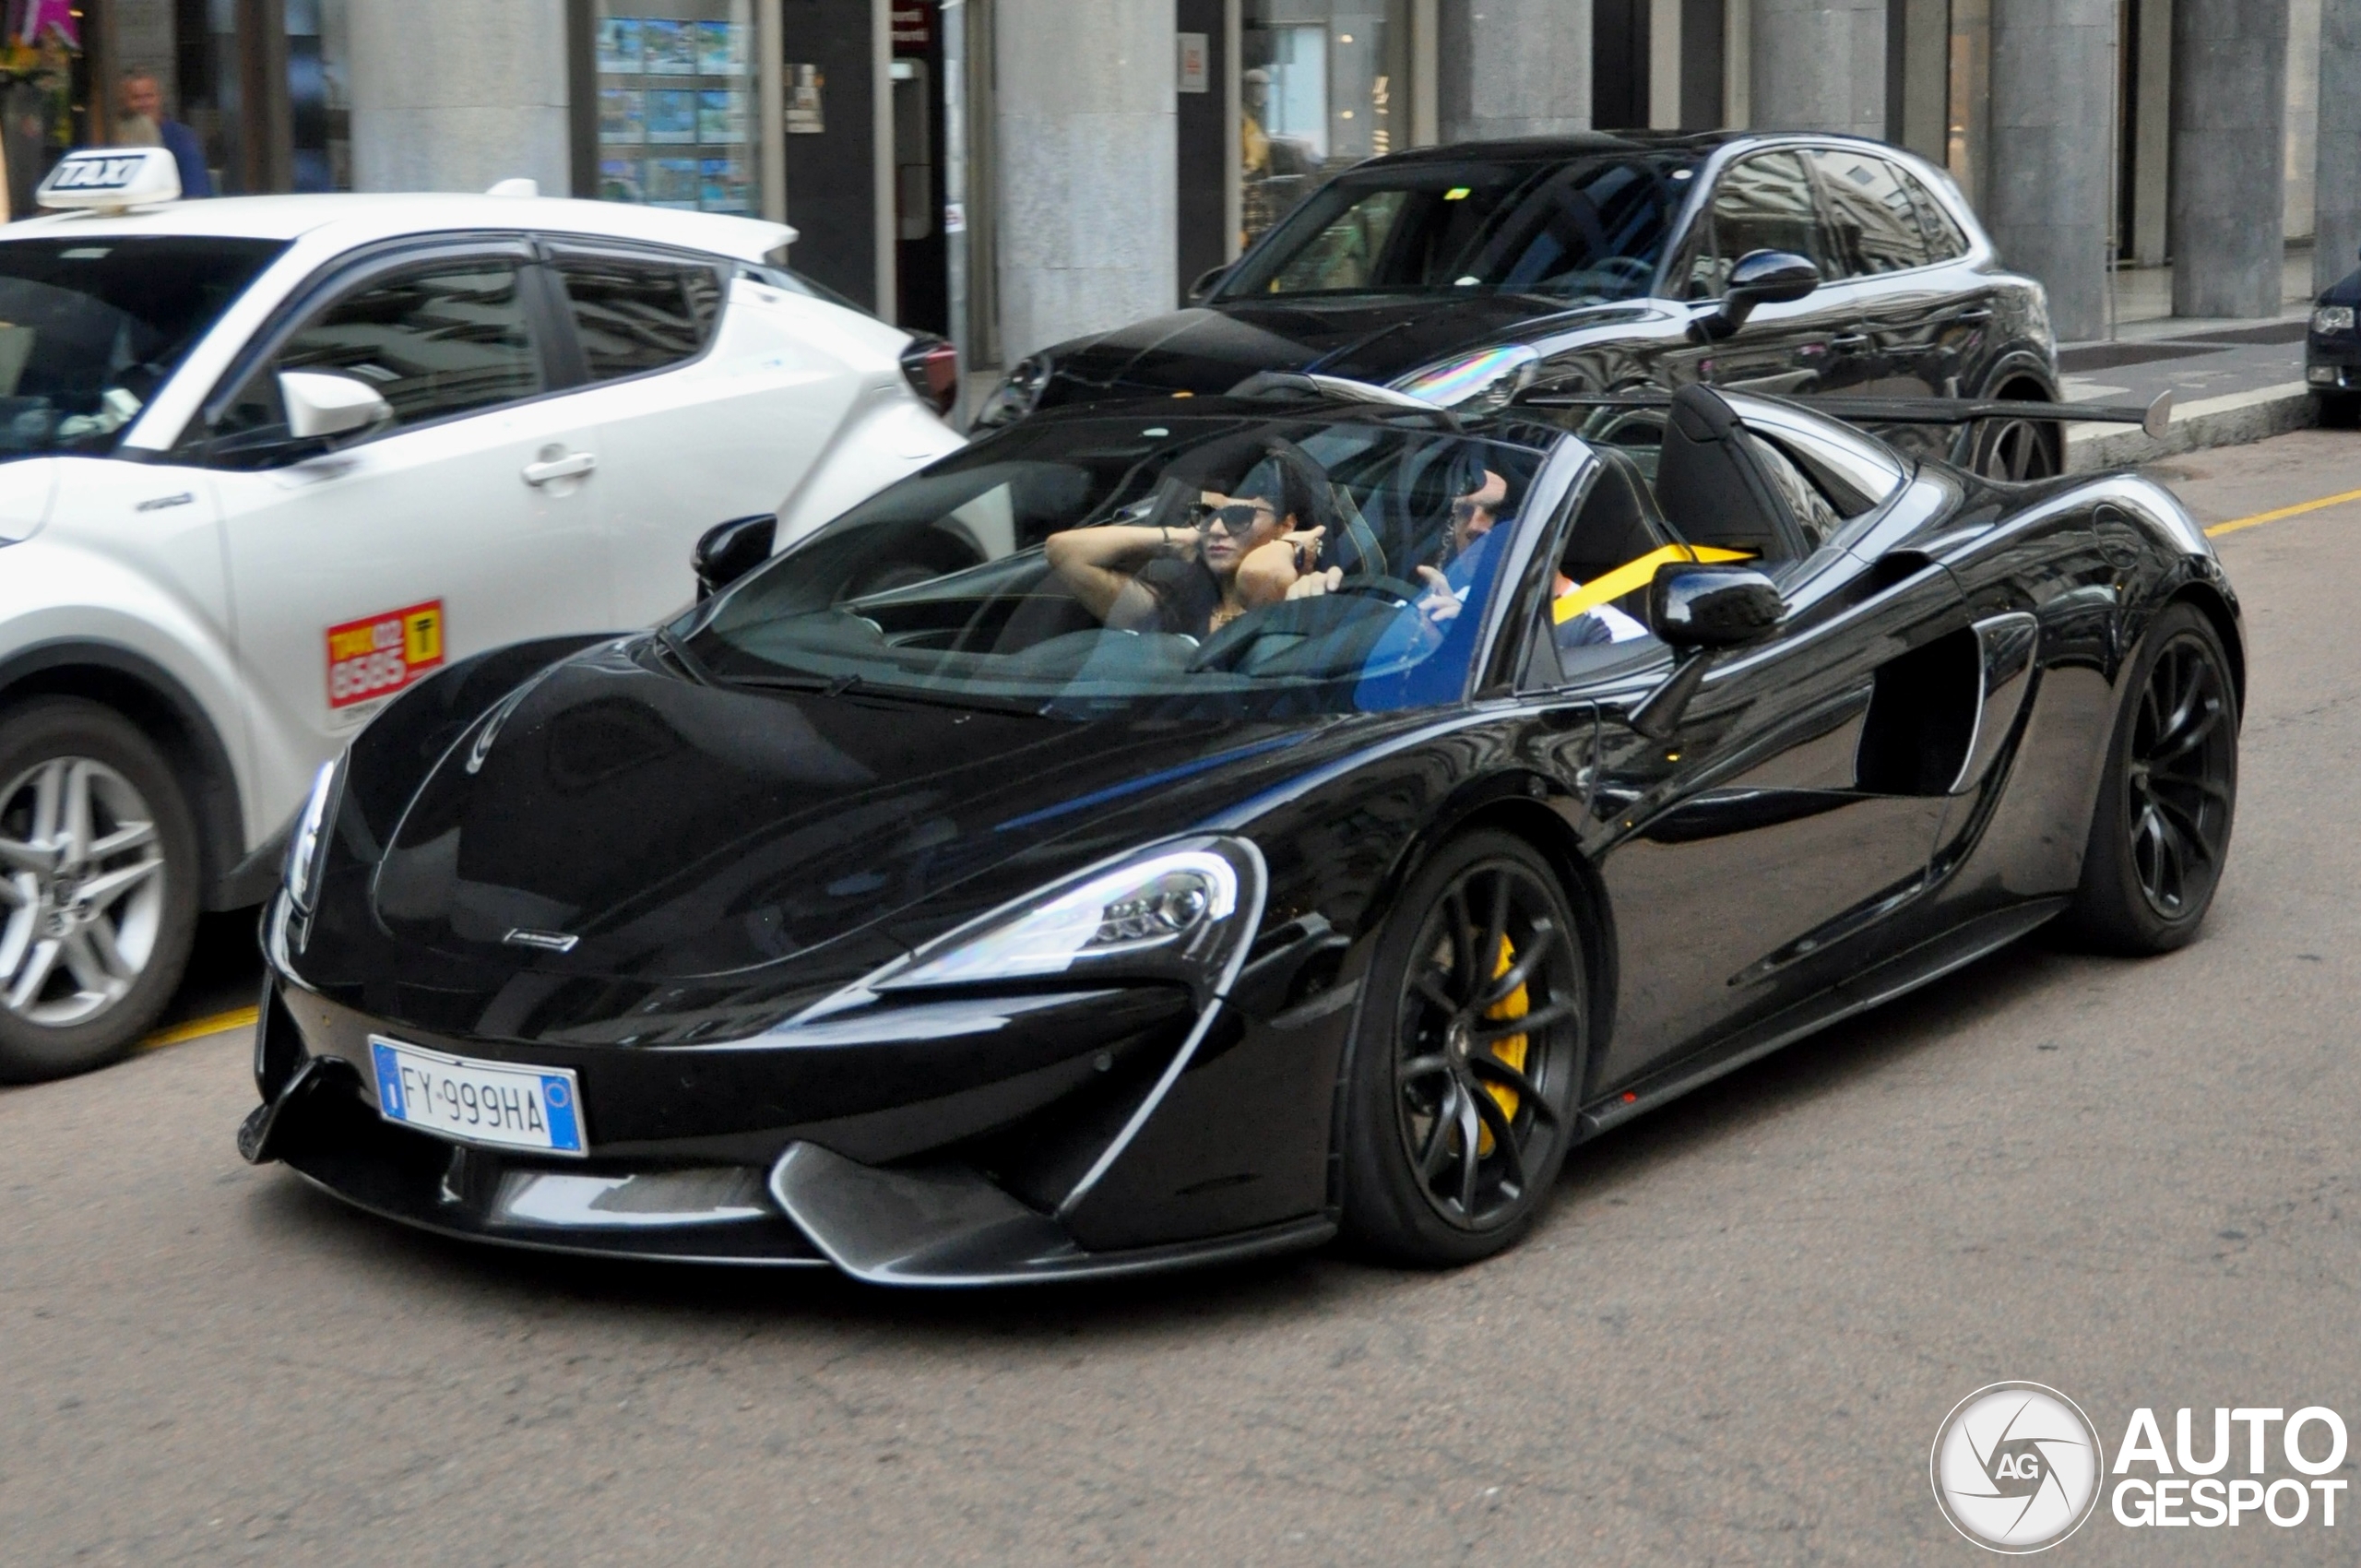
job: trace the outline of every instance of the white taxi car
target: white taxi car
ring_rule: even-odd
[[[44,185],[43,206],[79,208],[0,231],[0,1077],[24,1079],[78,1070],[117,1055],[149,1027],[179,981],[197,913],[258,902],[278,874],[279,837],[319,768],[390,695],[451,661],[522,639],[647,624],[691,599],[693,542],[724,518],[774,511],[781,546],[960,443],[941,417],[957,381],[949,346],[887,327],[771,264],[794,232],[753,220],[516,195],[265,197],[181,203],[169,153],[74,154]]]

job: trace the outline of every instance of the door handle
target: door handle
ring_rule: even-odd
[[[529,485],[540,486],[560,480],[587,474],[596,468],[596,455],[585,452],[574,452],[556,457],[528,463],[522,470],[522,477]]]
[[[1842,353],[1858,352],[1872,347],[1872,339],[1867,334],[1855,333],[1840,335],[1832,339],[1832,346],[1835,351]]]
[[[1959,324],[1968,326],[1978,326],[1989,323],[1993,318],[1994,313],[1991,309],[1979,307],[1961,312],[1954,319]]]

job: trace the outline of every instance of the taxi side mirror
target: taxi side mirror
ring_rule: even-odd
[[[774,514],[758,514],[725,521],[706,531],[693,550],[692,563],[700,603],[769,560],[776,536],[777,519]]]
[[[359,432],[394,419],[394,410],[382,394],[363,380],[345,374],[314,371],[286,371],[277,376],[290,436],[303,442]]]

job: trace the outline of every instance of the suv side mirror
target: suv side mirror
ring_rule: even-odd
[[[1759,306],[1768,303],[1789,303],[1805,298],[1816,291],[1822,279],[1815,263],[1797,255],[1761,249],[1746,255],[1733,267],[1726,294],[1717,312],[1692,324],[1691,335],[1705,342],[1719,342],[1738,334]]]
[[[313,371],[281,371],[277,377],[291,436],[299,442],[331,437],[366,429],[394,419],[394,410],[384,397],[365,381],[341,374]]]
[[[1194,303],[1204,299],[1220,284],[1231,269],[1229,263],[1207,269],[1190,285],[1187,294],[1188,303]]]
[[[776,535],[777,519],[774,514],[759,514],[729,520],[711,528],[700,538],[693,551],[692,561],[700,602],[738,580],[770,558]]]

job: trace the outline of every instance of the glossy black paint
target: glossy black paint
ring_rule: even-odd
[[[2307,339],[2308,381],[2316,395],[2341,399],[2348,405],[2361,393],[2361,328],[2348,327],[2331,331],[2320,331],[2316,321]],[[2319,307],[2341,306],[2361,315],[2361,269],[2345,276],[2319,295],[2315,304]]]
[[[938,1284],[1074,1277],[1318,1243],[1335,1228],[1335,1097],[1350,1063],[1375,936],[1422,857],[1477,824],[1525,836],[1560,873],[1582,929],[1594,1015],[1581,1128],[1592,1134],[1820,1026],[1954,968],[2048,919],[2076,885],[2121,673],[2147,623],[2176,600],[2213,618],[2244,681],[2237,603],[2202,537],[2165,493],[2129,476],[2002,487],[1929,463],[1832,546],[1777,575],[1783,613],[1740,646],[1693,652],[1695,685],[1662,735],[1637,721],[1676,671],[1673,650],[1653,643],[1571,681],[1525,657],[1548,602],[1539,586],[1513,599],[1468,701],[1422,711],[1279,720],[1075,722],[834,695],[715,689],[686,678],[647,636],[523,646],[459,664],[404,694],[353,745],[309,917],[277,900],[265,921],[272,979],[255,1069],[267,1102],[249,1141],[364,1209],[462,1236],[603,1254],[835,1265],[877,1281]],[[1268,868],[1260,930],[1219,999],[1121,975],[912,993],[814,1013],[813,1006],[978,915],[1117,854],[1197,831],[1248,840]],[[373,1032],[468,1056],[579,1073],[592,1158],[564,1162],[465,1149],[378,1120],[365,1066]],[[756,1217],[625,1229],[520,1219],[515,1194],[559,1179],[649,1180],[710,1171],[769,1195]],[[1514,561],[1551,562],[1563,516],[1524,518]],[[503,944],[518,922],[582,933],[564,954]]]
[[[1826,136],[1594,134],[1418,149],[1375,160],[1368,167],[1465,159],[1542,164],[1618,149],[1691,149],[1702,165],[1649,298],[1573,309],[1536,295],[1443,291],[1399,296],[1213,297],[1180,310],[1053,346],[1026,362],[1048,367],[1036,408],[1223,393],[1257,371],[1311,372],[1385,385],[1455,355],[1503,345],[1528,345],[1540,355],[1532,382],[1570,391],[1675,387],[1693,382],[1777,395],[1819,393],[1983,398],[2057,395],[2056,346],[2040,285],[2007,270],[1964,206],[1951,213],[1968,239],[1967,254],[1956,260],[1882,276],[1827,279],[1793,305],[1753,315],[1744,330],[1715,337],[1724,302],[1685,300],[1669,275],[1722,171],[1747,155],[1768,149],[1859,145]],[[1969,437],[1905,430],[1893,438],[1925,452],[1965,457]],[[1762,297],[1793,297],[1792,279]]]

